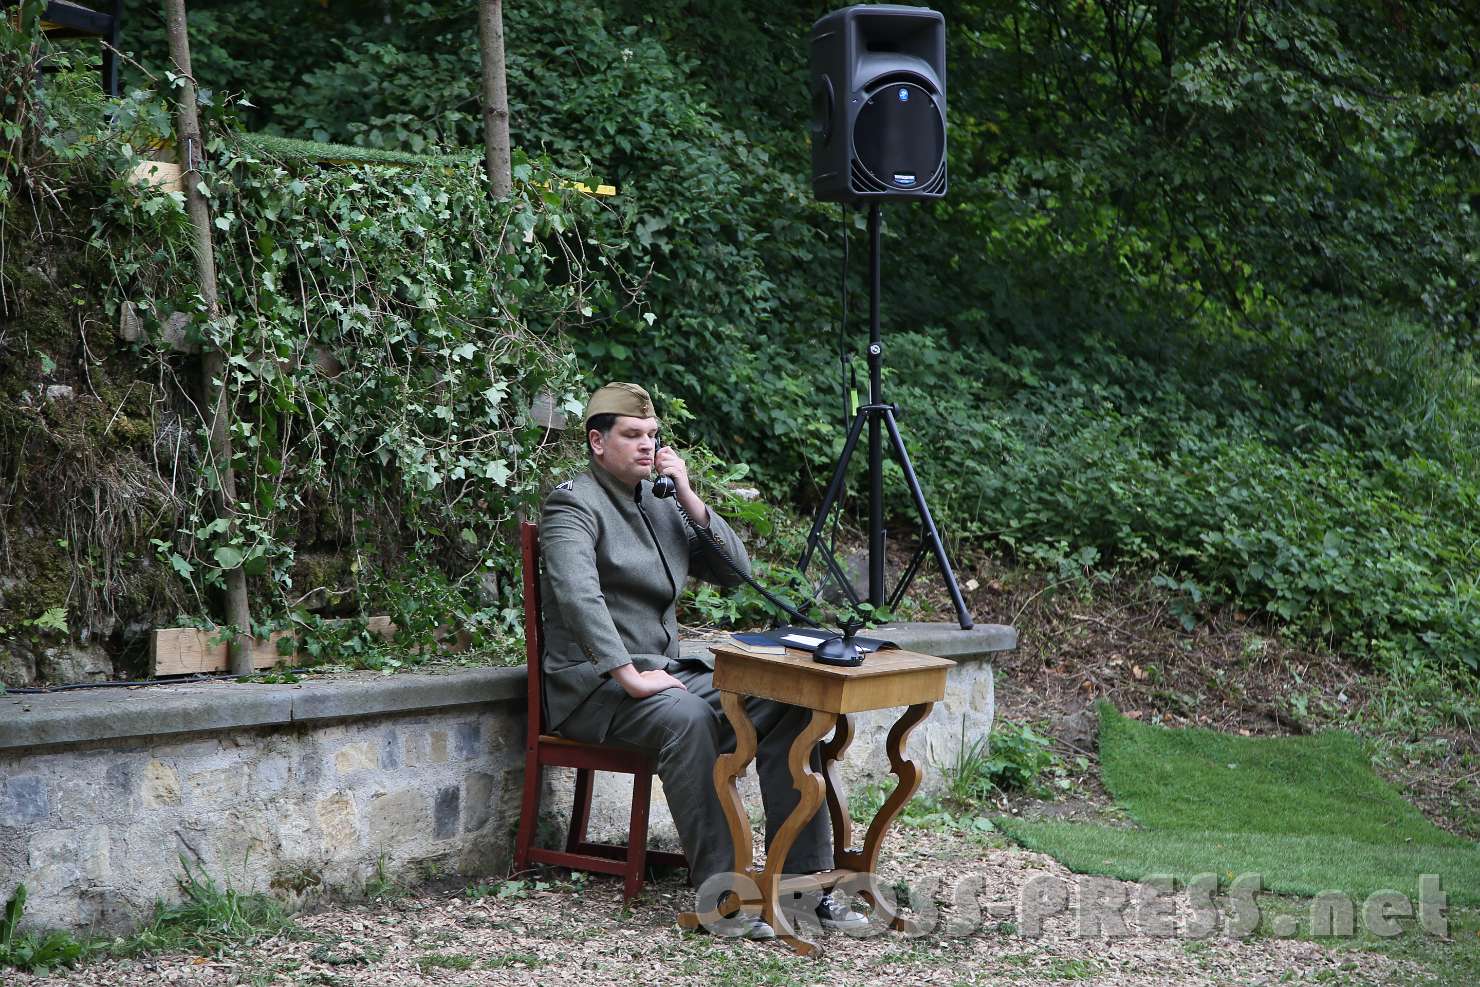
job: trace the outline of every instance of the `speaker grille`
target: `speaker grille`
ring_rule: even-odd
[[[945,182],[945,129],[943,117],[930,91],[908,77],[892,76],[880,80],[868,92],[864,106],[858,111],[853,130],[854,154],[850,175],[853,191],[865,194],[909,193],[914,195],[942,194]]]

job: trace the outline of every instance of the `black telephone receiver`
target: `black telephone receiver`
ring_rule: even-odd
[[[665,475],[660,475],[653,480],[653,497],[660,499],[672,498],[676,492],[676,484],[672,477]],[[655,435],[654,444],[654,462],[656,467],[657,452],[662,448],[661,433]]]

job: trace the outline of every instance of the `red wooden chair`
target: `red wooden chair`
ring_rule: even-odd
[[[624,900],[637,896],[642,886],[647,862],[686,867],[682,854],[645,849],[654,765],[652,755],[633,749],[568,740],[545,732],[541,661],[543,642],[538,535],[538,525],[522,521],[520,531],[524,576],[524,609],[528,673],[528,721],[526,737],[526,767],[521,814],[515,849],[514,868],[523,871],[532,862],[624,876]],[[634,783],[627,845],[598,844],[587,841],[593,776],[597,770],[633,774]],[[539,815],[542,769],[545,765],[577,769],[571,819],[564,851],[533,846]]]

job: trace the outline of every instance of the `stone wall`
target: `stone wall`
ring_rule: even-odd
[[[0,869],[19,875],[29,887],[32,917],[49,926],[117,928],[133,925],[157,898],[173,898],[182,855],[218,879],[292,899],[329,887],[360,887],[382,857],[393,874],[413,863],[448,871],[490,873],[506,861],[503,810],[518,798],[520,740],[512,713],[467,711],[430,715],[396,715],[317,728],[257,729],[225,735],[189,735],[157,743],[145,738],[126,745],[98,743],[0,760],[5,793],[0,800]]]
[[[177,900],[182,856],[218,881],[303,904],[328,893],[357,895],[380,872],[407,880],[455,874],[476,878],[505,874],[509,866],[523,780],[524,669],[473,669],[445,675],[363,676],[290,685],[205,684],[0,696],[0,904],[22,881],[29,889],[26,927],[125,932],[147,919],[156,899]],[[912,736],[909,751],[930,766],[949,764],[961,742],[989,733],[993,711],[992,669],[988,662],[959,654],[965,639],[933,640],[918,629],[906,639],[916,649],[958,655],[945,700]],[[882,745],[893,713],[859,715],[844,777],[852,788],[887,777]],[[623,837],[630,803],[630,778],[602,775],[592,816],[593,834]],[[543,788],[546,839],[563,832],[574,772],[548,770]],[[651,845],[677,846],[671,817],[655,783]],[[969,645],[982,653],[1016,643],[1005,627],[995,637]],[[760,808],[753,767],[744,790],[754,815]],[[938,770],[926,774],[938,786]]]
[[[167,687],[152,691],[0,697],[0,900],[22,881],[28,886],[27,926],[116,932],[130,929],[148,917],[155,899],[177,900],[182,856],[217,880],[300,904],[328,891],[355,894],[375,875],[494,874],[507,868],[523,773],[523,669],[495,669],[450,675],[284,686],[226,685]],[[4,736],[25,727],[44,736],[65,729],[69,720],[79,742],[5,747]],[[121,736],[87,737],[101,729]]]

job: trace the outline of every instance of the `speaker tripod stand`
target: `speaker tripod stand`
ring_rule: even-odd
[[[881,206],[875,201],[869,211],[870,344],[868,348],[869,402],[857,409],[830,483],[810,531],[797,569],[805,573],[815,552],[854,604],[860,602],[830,548],[821,544],[822,531],[833,508],[842,494],[848,468],[866,423],[868,430],[869,490],[869,603],[876,608],[886,605],[885,576],[885,534],[883,512],[883,431],[887,428],[891,448],[901,468],[922,525],[921,543],[893,591],[887,594],[887,604],[891,609],[898,604],[928,552],[932,552],[941,570],[962,630],[974,627],[958,586],[948,555],[932,516],[896,422],[896,406],[884,403],[882,391],[882,363],[883,351],[880,323],[881,263]]]

